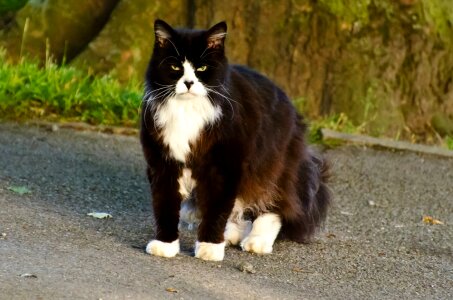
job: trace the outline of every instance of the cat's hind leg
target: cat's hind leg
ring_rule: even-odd
[[[196,229],[200,220],[199,212],[196,206],[195,200],[196,199],[192,196],[185,200],[181,203],[180,216],[180,221],[179,226],[178,226],[180,230],[183,228],[187,227],[188,230],[191,230]]]
[[[241,200],[237,199],[236,198],[234,207],[232,212],[227,222],[224,234],[225,242],[226,240],[227,245],[237,245],[249,234],[252,229],[252,222],[244,219],[244,208]]]
[[[272,252],[274,242],[277,237],[282,225],[280,216],[274,213],[264,213],[256,218],[253,223],[252,228],[248,236],[241,241],[241,246],[244,251],[252,252],[260,254],[267,254]]]

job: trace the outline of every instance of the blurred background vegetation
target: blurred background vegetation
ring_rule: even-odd
[[[140,83],[152,50],[154,18],[162,18],[174,26],[204,28],[225,19],[229,26],[227,45],[230,62],[246,64],[268,75],[287,91],[299,109],[311,119],[321,124],[339,129],[360,131],[368,134],[431,143],[450,141],[453,136],[453,0],[240,0],[219,1],[207,0],[0,0],[0,46],[4,49],[1,60],[5,74],[16,68],[32,69],[23,58],[48,70],[56,64],[73,70],[80,91],[86,92],[75,107],[72,102],[42,107],[41,116],[56,115],[64,107],[68,118],[75,117],[77,110],[81,114],[95,103],[99,112],[82,120],[93,123],[134,124],[139,103]],[[29,93],[13,100],[21,109],[14,109],[5,104],[28,81],[16,74],[16,90],[11,88],[11,84],[3,83],[11,90],[0,92],[0,109],[16,114],[26,109],[28,101],[34,101],[35,110],[50,95],[37,97]],[[93,93],[83,81],[90,83],[104,76],[111,86],[124,86],[126,90],[119,99],[111,99],[115,94],[103,98],[103,94],[81,106],[81,101]],[[121,115],[114,120],[101,112],[110,106],[101,102],[114,103],[116,113]],[[124,111],[118,108],[118,101],[125,101],[132,106]],[[74,92],[67,92],[62,99],[69,97]]]

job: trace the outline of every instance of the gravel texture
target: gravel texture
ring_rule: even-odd
[[[273,254],[261,256],[243,252],[238,248],[228,247],[224,262],[204,262],[193,257],[195,233],[184,229],[181,235],[183,253],[172,259],[153,257],[144,253],[144,247],[153,234],[150,194],[145,175],[145,167],[138,138],[58,129],[53,131],[11,124],[0,124],[0,299],[273,299],[453,299],[453,160],[402,152],[392,152],[352,146],[346,146],[326,151],[333,165],[332,189],[336,198],[324,228],[310,245],[282,241],[276,242]],[[111,213],[112,219],[96,219],[86,214],[94,211]],[[429,225],[422,222],[423,215],[443,221],[444,225]],[[26,186],[31,192],[22,195],[9,188]]]

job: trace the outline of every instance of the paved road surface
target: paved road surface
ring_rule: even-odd
[[[201,261],[192,257],[195,234],[184,229],[181,240],[184,253],[173,259],[152,257],[144,253],[144,247],[153,234],[149,195],[139,143],[136,138],[65,130],[52,132],[32,127],[0,124],[0,235],[0,295],[0,299],[378,299],[453,299],[453,160],[402,152],[390,152],[349,146],[327,151],[333,164],[335,176],[331,184],[336,199],[325,228],[311,245],[300,245],[290,242],[277,242],[271,255],[261,256],[245,253],[236,248],[228,248],[224,262],[217,263]],[[85,215],[94,211],[110,212],[114,219],[100,220]],[[430,215],[442,221],[445,225],[427,225],[422,222],[423,215]],[[10,190],[14,186],[26,186],[32,193],[22,195]],[[244,263],[251,263],[256,273],[244,273],[239,270]],[[37,277],[20,277],[28,273]]]

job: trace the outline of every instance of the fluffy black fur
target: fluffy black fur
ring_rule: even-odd
[[[222,22],[207,30],[175,30],[163,21],[157,20],[154,27],[169,34],[165,39],[157,34],[153,54],[146,75],[146,89],[142,109],[141,140],[148,167],[148,176],[152,192],[152,201],[157,229],[156,239],[165,242],[172,242],[178,238],[179,213],[182,197],[179,191],[178,180],[184,167],[191,169],[193,178],[197,183],[193,195],[201,217],[201,222],[198,228],[198,240],[202,242],[221,243],[224,239],[223,233],[236,198],[240,198],[253,218],[264,212],[274,212],[281,216],[282,224],[280,236],[299,242],[307,242],[325,217],[331,197],[326,183],[328,176],[328,167],[324,159],[309,148],[304,137],[307,127],[284,92],[264,76],[246,67],[228,64],[224,49],[224,37],[221,33],[226,33],[226,24]],[[184,163],[171,157],[168,146],[163,143],[161,128],[155,124],[155,114],[160,104],[166,102],[166,95],[155,92],[165,85],[174,85],[182,74],[170,69],[170,64],[181,64],[186,58],[195,65],[207,65],[209,69],[196,75],[202,83],[212,89],[208,95],[211,102],[221,108],[222,116],[213,124],[204,128],[195,142],[191,144],[191,150]]]

